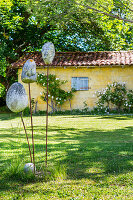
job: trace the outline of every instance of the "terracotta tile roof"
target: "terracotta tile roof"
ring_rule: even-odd
[[[50,65],[53,66],[105,66],[112,65],[110,66],[117,65],[133,65],[133,50],[131,51],[112,51],[94,52],[56,52],[56,54],[52,64]],[[33,59],[36,63],[37,67],[41,67],[46,66],[42,58],[41,52],[33,52],[29,53],[25,53],[25,55],[16,62],[14,63],[12,63],[12,67],[18,68],[23,66],[25,62],[29,59]]]

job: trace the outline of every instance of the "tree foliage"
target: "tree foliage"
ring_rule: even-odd
[[[56,51],[87,51],[120,50],[128,50],[132,49],[133,39],[133,4],[131,0],[81,0],[17,0],[0,0],[0,65],[1,63],[0,72],[0,77],[1,83],[8,87],[11,82],[10,80],[17,72],[7,66],[14,62],[22,56],[25,51],[33,51],[40,50],[45,42],[49,41],[53,42],[56,48]]]
[[[75,20],[75,15],[77,15],[85,21],[89,20],[88,19],[88,15],[91,14],[95,14],[96,18],[97,17],[99,16],[96,14],[105,15],[111,18],[116,18],[116,19],[128,22],[133,23],[133,13],[132,15],[133,9],[133,4],[131,0],[94,0],[59,0],[46,0],[42,1],[36,0],[27,0],[28,4],[27,4],[30,11],[35,13],[35,15],[41,18],[46,22],[46,18],[50,23],[60,22],[65,23],[71,20]]]
[[[40,20],[41,23],[47,22],[52,26],[56,25],[56,30],[52,31],[51,34],[52,38],[50,38],[57,46],[58,50],[71,51],[75,50],[82,51],[87,51],[118,50],[126,50],[132,48],[133,24],[133,9],[132,11],[133,4],[131,1],[123,0],[117,1],[119,0],[95,0],[97,1],[91,0],[52,0],[54,1],[48,0],[42,1],[34,0],[32,1],[28,0],[27,7],[29,10],[29,12],[35,15],[37,20]]]
[[[43,26],[37,25],[40,23],[36,21],[35,21],[32,15],[27,11],[26,7],[26,3],[25,1],[17,0],[4,0],[0,1],[0,22],[1,20],[0,27],[0,65],[1,63],[0,72],[0,82],[6,87],[4,88],[8,88],[11,83],[14,82],[17,77],[16,70],[9,67],[11,63],[15,62],[20,57],[22,56],[24,51],[28,51],[32,50],[33,51],[40,46],[40,44],[42,41],[42,36],[46,33],[47,33],[50,28],[50,24],[46,24]]]

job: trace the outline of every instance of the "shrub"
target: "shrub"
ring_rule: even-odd
[[[7,106],[0,106],[0,113],[10,113],[11,112]]]
[[[28,116],[30,113],[30,108],[28,107],[26,107],[23,112],[24,117],[25,116]]]
[[[61,110],[62,105],[67,101],[69,101],[70,105],[70,110],[71,108],[71,104],[70,100],[71,100],[75,91],[74,89],[71,89],[71,91],[66,91],[62,89],[61,90],[61,86],[67,82],[68,81],[65,81],[61,80],[54,75],[50,74],[48,78],[48,82],[49,86],[48,91],[48,97],[49,105],[52,109],[53,112]],[[45,101],[47,101],[47,93],[46,95],[47,89],[47,76],[43,74],[38,74],[37,78],[37,82],[44,90],[41,96],[41,98]]]
[[[132,110],[133,108],[133,91],[127,89],[125,83],[123,83],[113,82],[112,84],[108,84],[106,88],[101,91],[99,91],[96,93],[98,98],[99,98],[97,104],[98,108],[102,110],[103,109],[105,109],[105,111],[110,111],[111,109],[111,105],[115,105],[114,106],[119,112],[124,109],[129,110],[129,109]]]
[[[126,97],[127,91],[125,84],[126,83],[120,83],[114,82],[111,86],[111,103],[115,105],[118,111],[122,110],[121,109],[124,105]]]
[[[130,112],[132,112],[133,110],[133,91],[132,90],[128,90],[127,93],[127,97],[124,103],[124,108]]]
[[[111,96],[111,85],[107,85],[107,87],[101,91],[99,91],[96,93],[98,98],[99,98],[98,103],[97,101],[98,108],[102,109],[101,110],[105,108],[106,106],[108,110],[110,110]]]
[[[0,82],[0,107],[3,106],[7,105],[6,104],[6,100],[5,102],[6,93],[5,88]]]

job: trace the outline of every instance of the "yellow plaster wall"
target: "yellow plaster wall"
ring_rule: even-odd
[[[93,67],[89,68],[85,67],[81,67],[73,68],[75,67],[68,68],[70,67],[64,68],[65,67],[55,68],[51,68],[49,69],[49,73],[55,75],[62,80],[66,80],[68,81],[63,87],[66,91],[70,91],[71,89],[71,78],[74,77],[88,77],[89,79],[89,88],[91,88],[87,91],[77,91],[74,96],[71,102],[72,109],[80,109],[84,108],[84,102],[86,102],[89,107],[92,108],[96,105],[95,103],[97,99],[95,93],[95,92],[104,88],[105,88],[108,83],[112,83],[114,81],[121,82],[125,82],[128,89],[133,89],[133,66],[128,66],[126,67]],[[31,94],[35,101],[38,101],[37,108],[39,110],[45,110],[46,108],[46,103],[45,103],[40,99],[41,93],[43,89],[35,83],[31,83]],[[18,81],[22,83],[24,86],[26,90],[26,91],[28,95],[28,85],[21,82],[21,75],[22,69],[18,69]],[[62,110],[69,110],[71,105],[67,102],[63,105]],[[37,72],[46,74],[46,67],[45,69],[39,68],[41,69],[37,69]]]

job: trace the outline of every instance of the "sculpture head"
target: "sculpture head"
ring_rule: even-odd
[[[48,42],[44,44],[42,48],[42,56],[45,63],[46,64],[51,64],[53,60],[55,55],[55,51],[54,44],[50,42]]]
[[[21,76],[21,80],[25,83],[30,83],[35,82],[37,77],[36,70],[36,64],[34,60],[30,59],[28,60],[27,60],[23,67]]]

